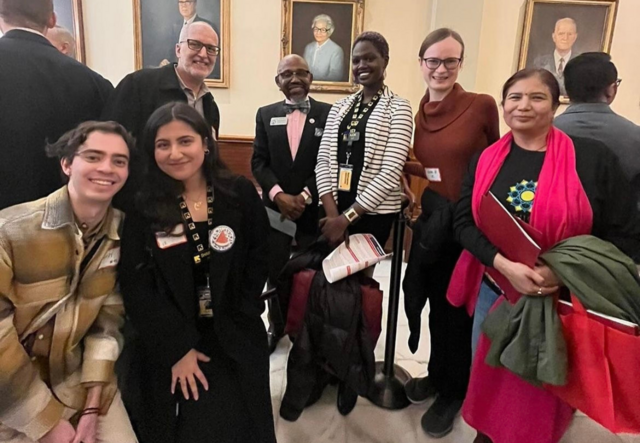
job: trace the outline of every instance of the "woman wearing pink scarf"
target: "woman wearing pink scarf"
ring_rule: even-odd
[[[489,367],[484,361],[489,347],[489,340],[480,333],[480,327],[490,309],[503,302],[515,303],[521,294],[547,296],[555,293],[562,283],[544,263],[538,263],[533,269],[523,264],[510,261],[482,234],[493,221],[480,218],[479,209],[481,200],[490,190],[510,213],[524,221],[541,233],[538,243],[544,252],[560,241],[577,235],[590,234],[611,242],[639,263],[640,259],[640,230],[634,196],[615,155],[599,142],[587,139],[571,138],[551,125],[561,95],[556,79],[547,70],[527,69],[514,74],[505,84],[502,95],[504,118],[511,131],[481,154],[470,166],[455,214],[454,228],[457,239],[466,250],[461,257],[452,276],[448,297],[455,306],[466,305],[470,313],[474,313],[474,360],[468,394],[463,407],[463,418],[479,432],[476,442],[513,443],[557,443],[569,426],[574,411],[558,398],[544,390],[527,383],[505,369]],[[497,295],[501,288],[504,297]]]

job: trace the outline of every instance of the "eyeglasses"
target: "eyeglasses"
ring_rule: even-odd
[[[79,157],[83,160],[88,163],[98,163],[102,162],[106,155],[104,152],[98,151],[92,149],[88,149],[76,153],[75,156]],[[115,155],[111,157],[111,161],[112,165],[119,168],[123,168],[127,167],[129,163],[129,159],[127,157],[120,155]]]
[[[617,87],[621,84],[622,80],[623,79],[617,79],[615,83],[616,87]]]
[[[179,0],[178,2],[180,5],[189,4],[195,3],[195,0]]]
[[[218,46],[205,44],[197,40],[191,39],[187,39],[186,42],[189,48],[190,49],[196,52],[200,52],[203,47],[207,48],[206,49],[206,53],[211,56],[216,56],[220,54],[220,49]],[[179,42],[184,44],[184,41]]]
[[[462,60],[461,58],[449,58],[445,59],[433,58],[423,58],[422,60],[424,61],[428,69],[436,70],[441,64],[444,64],[445,69],[449,70],[453,70],[457,68],[460,64]]]
[[[314,27],[312,28],[314,33],[316,32],[319,33],[324,34],[328,33],[329,29],[325,28],[320,28]]]
[[[287,80],[292,79],[294,75],[299,78],[303,78],[306,79],[310,75],[310,71],[306,70],[299,70],[293,71],[287,70],[278,74],[282,79]]]

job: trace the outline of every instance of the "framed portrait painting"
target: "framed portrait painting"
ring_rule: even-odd
[[[84,38],[84,33],[82,7],[82,0],[53,0],[54,10],[57,17],[57,24],[69,31],[75,43],[73,52],[68,54],[82,63],[85,63],[86,57]]]
[[[282,57],[291,54],[297,54],[305,58],[314,77],[311,90],[330,92],[354,92],[358,90],[351,71],[351,50],[354,40],[363,31],[364,15],[364,0],[282,0]]]
[[[564,85],[563,70],[569,61],[582,53],[597,51],[609,53],[613,35],[618,0],[528,0],[527,2],[518,68],[543,68],[549,70],[559,81],[563,103],[569,102]]]
[[[220,50],[212,73],[205,82],[208,87],[221,88],[229,88],[230,68],[230,0],[134,0],[135,46],[135,55],[136,69],[160,67],[177,61],[176,54],[176,48],[183,26],[196,22],[205,22],[211,25],[218,36]]]

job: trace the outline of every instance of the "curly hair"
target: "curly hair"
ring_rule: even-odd
[[[366,41],[371,43],[385,60],[389,60],[389,46],[387,40],[380,33],[372,31],[367,31],[360,34],[355,40],[352,49],[359,43]]]
[[[131,155],[134,152],[135,140],[131,135],[123,126],[116,122],[112,121],[103,122],[93,121],[88,121],[82,123],[75,128],[67,132],[63,135],[55,142],[46,145],[45,150],[48,157],[55,158],[70,164],[81,146],[85,143],[91,133],[95,132],[99,132],[107,134],[114,134],[120,136],[125,142]],[[68,178],[63,173],[63,178]]]

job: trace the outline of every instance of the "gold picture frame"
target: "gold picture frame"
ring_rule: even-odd
[[[173,61],[171,51],[175,52],[175,44],[178,38],[183,19],[179,17],[177,1],[161,2],[154,0],[133,0],[134,20],[135,55],[135,65],[136,69],[159,66],[162,62]],[[221,50],[211,77],[205,80],[205,84],[211,88],[230,88],[230,69],[231,61],[230,50],[231,46],[230,37],[230,0],[215,0],[207,2],[201,1],[197,8],[196,17],[202,17],[202,21],[210,23],[219,36],[220,41],[219,45]],[[144,10],[147,5],[154,8],[154,16],[163,15],[167,16],[168,24],[156,24],[145,31],[144,23],[146,19]],[[159,39],[154,35],[165,32],[163,38]],[[151,43],[145,46],[145,35]],[[158,46],[162,40],[162,47]]]
[[[618,0],[527,0],[518,64],[518,70],[532,67],[548,69],[556,78],[561,86],[561,103],[568,103],[569,99],[564,88],[564,83],[561,70],[566,62],[583,52],[599,51],[608,53],[611,47],[618,4]]]
[[[306,58],[314,75],[314,80],[311,86],[311,91],[352,93],[360,89],[355,83],[350,67],[351,63],[351,48],[356,37],[363,32],[365,0],[282,0],[282,22],[281,57],[294,53],[298,54]],[[331,60],[318,61],[315,66],[309,55],[313,50],[315,55],[319,46],[312,27],[314,19],[323,14],[329,16],[333,23],[333,27],[321,46],[327,43],[325,55],[332,51]],[[327,33],[328,28],[318,28]]]

